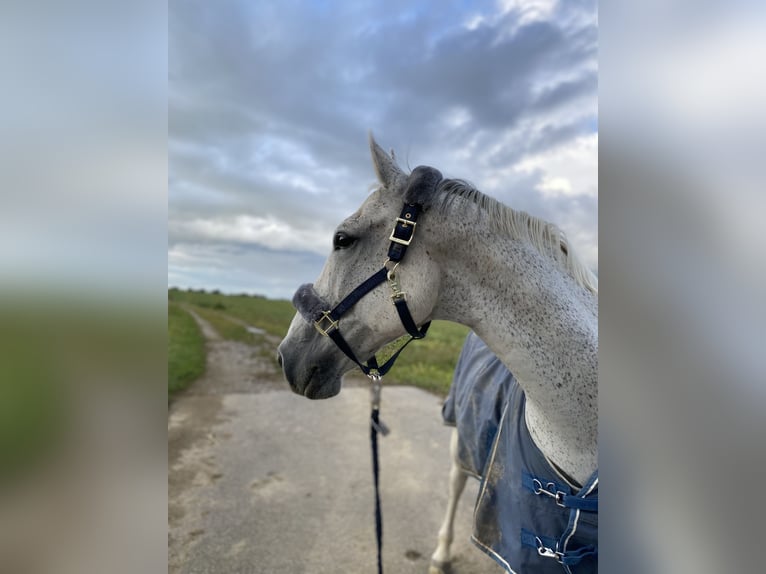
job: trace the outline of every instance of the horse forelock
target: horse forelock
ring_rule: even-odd
[[[522,211],[513,209],[486,195],[464,180],[456,179],[444,179],[438,184],[437,188],[441,201],[431,203],[442,215],[449,216],[458,198],[474,203],[489,216],[490,225],[502,233],[506,233],[515,239],[527,240],[542,254],[551,258],[581,286],[596,295],[598,294],[598,281],[596,277],[575,253],[564,232],[555,225]]]

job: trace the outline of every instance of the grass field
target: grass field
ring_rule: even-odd
[[[431,326],[425,339],[413,341],[402,353],[391,371],[386,376],[385,383],[412,385],[445,396],[451,384],[453,372],[461,348],[469,329],[463,325],[442,321],[434,321]],[[379,364],[390,355],[387,351],[393,344],[380,353]],[[410,337],[406,337],[397,342],[395,348]]]
[[[271,300],[261,296],[239,295],[225,295],[215,292],[185,291],[177,289],[169,289],[168,296],[170,301],[187,303],[199,308],[220,311],[229,316],[237,318],[251,325],[256,326],[275,336],[283,337],[295,312],[290,302],[286,300]]]
[[[185,311],[176,303],[169,302],[168,307],[168,390],[169,394],[182,390],[202,374],[205,368],[205,343],[204,338],[194,318]]]
[[[248,343],[253,343],[253,336],[240,322],[260,328],[270,334],[281,338],[285,335],[295,312],[290,302],[285,300],[272,300],[260,296],[240,295],[226,295],[222,293],[168,289],[170,325],[170,309],[174,309],[174,321],[179,322],[179,313],[194,321],[178,307],[179,302],[188,305],[213,326],[223,338]],[[399,358],[394,368],[385,378],[386,384],[409,384],[444,396],[448,391],[457,359],[468,329],[462,325],[441,321],[434,321],[425,339],[412,342]],[[173,356],[173,332],[169,330],[171,341],[168,360]],[[384,349],[382,356],[383,361],[388,356]],[[185,360],[194,356],[196,352],[189,354]],[[169,366],[169,387],[171,382]],[[181,353],[180,347],[174,352]]]

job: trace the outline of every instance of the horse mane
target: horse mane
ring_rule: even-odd
[[[580,285],[594,294],[598,296],[598,280],[573,250],[564,232],[555,225],[522,211],[513,209],[481,192],[468,182],[458,179],[444,179],[438,187],[442,201],[436,207],[445,214],[457,197],[473,202],[483,211],[488,214],[490,225],[500,232],[509,234],[513,238],[528,241],[542,254],[551,258]]]

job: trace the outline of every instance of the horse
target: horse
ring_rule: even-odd
[[[512,374],[518,390],[513,408],[516,427],[527,434],[530,446],[552,470],[553,478],[529,478],[534,498],[551,499],[558,507],[569,501],[567,536],[555,541],[545,534],[528,536],[525,548],[566,572],[573,572],[566,548],[582,515],[593,510],[592,500],[585,500],[597,490],[597,431],[598,309],[597,280],[575,253],[564,233],[556,225],[504,205],[461,179],[444,179],[437,169],[421,165],[408,174],[397,163],[393,153],[387,154],[370,135],[369,141],[374,169],[380,185],[349,218],[340,223],[333,236],[333,249],[315,283],[301,286],[292,300],[298,311],[278,349],[278,359],[292,391],[312,399],[326,399],[340,392],[342,375],[358,366],[375,380],[390,367],[397,355],[380,367],[374,357],[377,351],[406,332],[414,338],[423,337],[432,319],[452,321],[469,326],[504,371]],[[452,440],[451,496],[431,570],[447,569],[454,513],[462,472],[456,465],[460,429]],[[510,533],[496,531],[484,549],[510,573],[520,569],[518,557],[505,556],[491,545]],[[497,513],[516,516],[517,508],[496,507]],[[366,364],[357,357],[370,357]]]

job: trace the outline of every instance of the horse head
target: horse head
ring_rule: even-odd
[[[370,137],[372,160],[380,185],[355,212],[338,226],[333,235],[333,248],[315,284],[300,286],[292,301],[299,310],[278,350],[280,362],[287,380],[295,392],[312,399],[328,398],[340,392],[342,375],[358,366],[327,333],[337,329],[355,357],[366,362],[375,352],[407,331],[395,301],[406,301],[406,309],[415,325],[422,325],[430,320],[439,293],[440,271],[432,256],[433,229],[429,229],[427,211],[442,175],[432,167],[417,167],[409,176],[397,164],[392,154],[388,154]],[[342,309],[342,316],[327,315],[342,302],[348,302],[348,309]],[[364,292],[358,299],[352,295],[360,286]],[[414,211],[403,213],[403,206],[411,206]]]

